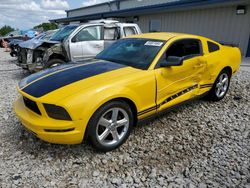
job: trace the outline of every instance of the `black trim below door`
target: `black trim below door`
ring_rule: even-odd
[[[148,113],[152,111],[157,110],[161,106],[181,96],[197,88],[198,88],[198,84],[194,85],[185,89],[186,90],[183,90],[178,93],[167,98],[161,103],[155,106],[151,107],[137,113],[139,114],[136,115],[140,116]],[[212,86],[203,85],[206,87],[210,87]]]

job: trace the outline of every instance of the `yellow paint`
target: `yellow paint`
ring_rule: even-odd
[[[133,38],[143,38],[165,40],[166,44],[162,48],[152,63],[148,70],[141,70],[130,67],[123,68],[78,81],[58,89],[42,97],[38,98],[33,97],[24,92],[19,89],[20,94],[36,102],[42,114],[38,115],[25,107],[21,96],[15,103],[14,108],[16,113],[25,127],[34,133],[40,138],[49,142],[63,144],[74,144],[81,143],[84,137],[86,128],[91,117],[98,108],[107,102],[119,98],[128,99],[135,104],[138,114],[138,119],[142,119],[184,101],[203,94],[211,89],[211,87],[201,89],[199,85],[209,84],[213,84],[221,70],[226,67],[231,67],[233,74],[238,70],[241,60],[240,49],[223,46],[217,43],[221,47],[218,52],[208,53],[207,42],[212,40],[199,36],[176,33],[152,33],[150,34],[143,34],[130,37]],[[157,63],[168,48],[174,41],[186,38],[193,38],[200,39],[203,47],[203,56],[197,57],[184,61],[183,65],[178,67],[159,68],[155,68]],[[73,120],[69,121],[56,120],[48,117],[42,103],[54,104],[65,108]],[[168,98],[183,91],[188,88],[197,85],[197,87],[175,98],[168,102],[163,102]],[[46,132],[45,129],[63,129],[74,128],[74,130],[64,133]],[[144,113],[140,113],[150,108],[157,106],[157,109]]]

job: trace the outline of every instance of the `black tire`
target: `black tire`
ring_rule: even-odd
[[[223,99],[226,95],[229,89],[230,85],[231,75],[230,71],[229,71],[225,69],[223,70],[222,70],[216,79],[216,80],[213,85],[212,89],[211,89],[206,97],[206,99],[213,101],[219,101]],[[218,91],[217,84],[219,84],[220,79],[222,75],[227,75],[228,79],[228,84],[226,89],[222,95],[221,96],[217,96],[219,95],[215,93]]]
[[[60,65],[66,63],[66,62],[60,59],[50,59],[49,61],[45,63],[44,68],[50,68],[55,66],[59,66]]]
[[[115,149],[122,145],[128,138],[130,134],[133,127],[134,121],[134,117],[130,107],[128,104],[122,101],[112,101],[110,102],[105,104],[96,111],[91,118],[88,124],[86,136],[91,145],[98,151],[107,152]],[[128,123],[125,125],[127,126],[126,131],[122,131],[121,133],[124,134],[118,142],[116,143],[108,145],[105,145],[104,141],[100,141],[98,138],[99,125],[99,120],[106,115],[110,115],[107,113],[113,113],[112,109],[122,109],[124,113],[125,112],[126,112],[129,119]],[[110,132],[108,133],[109,135],[105,137],[114,139],[113,135],[109,129]],[[117,115],[117,119],[121,116],[123,115],[121,111],[117,113],[121,115]],[[115,129],[119,135],[117,126]],[[105,130],[108,129],[106,126]]]
[[[10,56],[12,57],[16,57],[17,56],[16,52],[10,52]]]

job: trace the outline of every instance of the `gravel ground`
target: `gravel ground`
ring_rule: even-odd
[[[17,96],[16,87],[19,80],[28,75],[13,63],[14,59],[0,49],[0,83],[1,87],[0,98],[0,187],[7,187],[134,187],[198,187],[202,188],[209,187],[250,187],[250,76],[248,72],[241,71],[233,79],[229,93],[223,101],[215,103],[200,100],[181,107],[145,125],[135,128],[128,141],[120,148],[112,152],[104,154],[95,152],[91,147],[85,144],[71,146],[55,145],[43,142],[24,130],[15,116],[12,109],[12,103]]]

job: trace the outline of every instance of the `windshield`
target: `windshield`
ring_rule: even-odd
[[[131,38],[129,39],[123,39],[118,41],[102,52],[96,56],[96,59],[100,59],[110,61],[121,64],[141,69],[148,69],[148,68],[162,47],[165,43],[165,41],[146,39],[137,39]]]
[[[51,40],[54,41],[62,41],[72,33],[78,26],[76,25],[71,25],[67,26],[57,32],[52,36]]]
[[[45,35],[46,34],[42,33],[33,38],[34,39],[42,39]]]
[[[44,35],[42,39],[45,40],[49,40],[53,37],[54,33],[55,35],[58,30],[54,30],[56,31],[47,31],[45,35]]]

